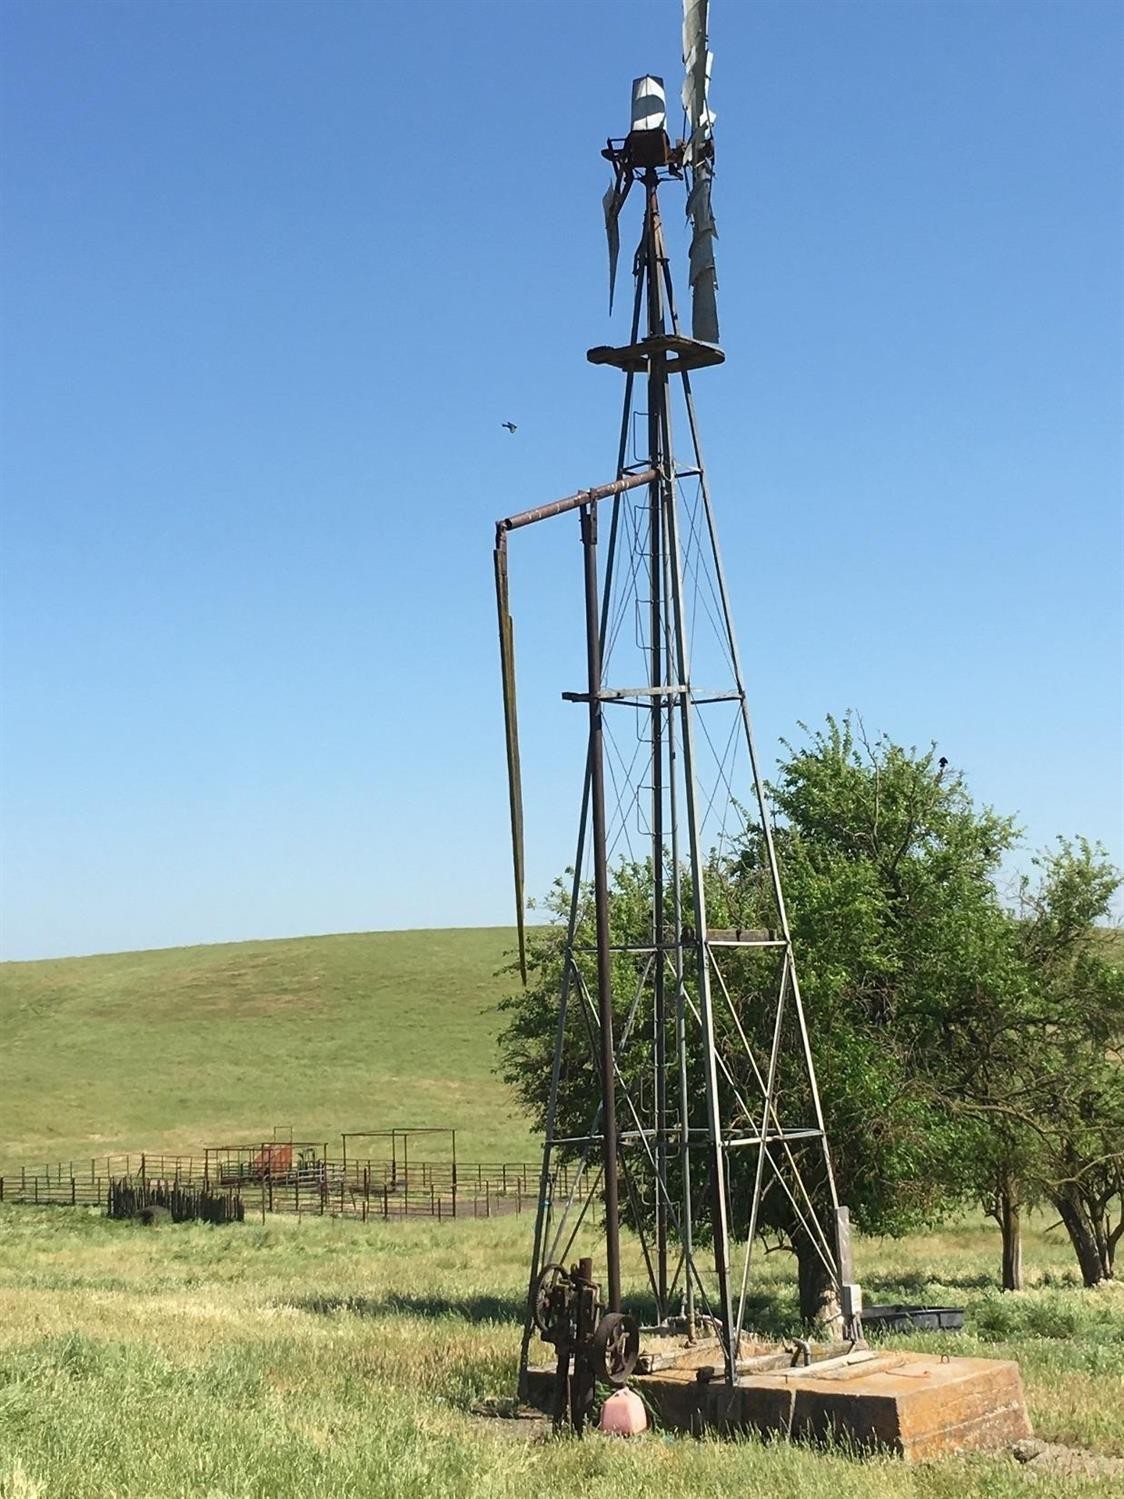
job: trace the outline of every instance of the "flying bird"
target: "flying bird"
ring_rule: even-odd
[[[515,433],[517,429],[517,425],[509,421],[505,421],[500,425],[510,433]]]

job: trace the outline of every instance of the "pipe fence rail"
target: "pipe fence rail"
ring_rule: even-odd
[[[24,1166],[0,1172],[0,1204],[73,1206],[108,1208],[116,1185],[125,1182],[165,1188],[195,1188],[237,1192],[248,1215],[286,1214],[349,1217],[364,1221],[419,1217],[438,1219],[490,1218],[535,1208],[539,1190],[539,1165],[525,1162],[464,1162],[396,1161],[261,1151],[225,1156],[211,1147],[202,1156],[146,1152],[104,1155],[33,1167]],[[551,1174],[550,1195],[569,1194],[576,1168],[563,1164]]]

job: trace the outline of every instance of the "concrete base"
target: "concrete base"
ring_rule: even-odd
[[[888,1451],[914,1462],[959,1452],[1005,1448],[1031,1434],[1018,1367],[1014,1362],[894,1352],[855,1355],[851,1361],[833,1360],[828,1368],[778,1368],[740,1376],[732,1389],[720,1378],[700,1381],[697,1366],[667,1368],[633,1377],[632,1385],[641,1393],[662,1426],[697,1434],[707,1430],[725,1433],[749,1431],[815,1442],[837,1441],[860,1451]],[[529,1370],[529,1398],[533,1404],[549,1411],[553,1395],[554,1369]]]

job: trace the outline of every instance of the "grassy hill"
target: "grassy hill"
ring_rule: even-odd
[[[535,1147],[511,1096],[494,1074],[497,1001],[510,981],[497,975],[513,938],[504,928],[360,934],[242,943],[0,965],[0,1026],[5,1056],[0,1101],[0,1161],[8,1165],[147,1148],[171,1152],[269,1135],[273,1124],[292,1125],[296,1137],[337,1142],[340,1130],[430,1125],[459,1128],[458,1152],[464,1161],[533,1158]]]

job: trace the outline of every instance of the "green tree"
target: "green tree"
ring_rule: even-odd
[[[1039,878],[1022,880],[1019,905],[1020,931],[1033,1010],[1012,1065],[1016,1108],[1028,1117],[1027,1134],[1034,1137],[1030,1179],[1058,1213],[1071,1240],[1086,1286],[1113,1277],[1116,1249],[1124,1232],[1124,974],[1113,958],[1113,937],[1105,927],[1121,878],[1099,846],[1059,839],[1057,849],[1036,860]]]
[[[986,975],[970,1008],[950,1017],[944,1099],[949,1110],[982,1126],[974,1155],[980,1198],[1003,1229],[1003,1288],[1021,1290],[1020,1211],[1025,1206],[1048,1201],[1055,1207],[1070,1237],[1086,1285],[1111,1276],[1116,1247],[1124,1231],[1124,1077],[1120,1065],[1124,1036],[1124,972],[1110,959],[1110,936],[1103,927],[1120,880],[1101,849],[1084,842],[1059,841],[1057,850],[1036,860],[1037,874],[1021,879],[1015,908],[1008,914],[1007,962]]]
[[[1004,1228],[1004,1285],[1019,1285],[1019,1210],[1042,1196],[1054,1203],[1069,1231],[1086,1279],[1111,1273],[1113,1253],[1124,1229],[1120,1193],[1124,1106],[1119,1065],[1122,976],[1098,945],[1098,929],[1116,888],[1114,875],[1098,850],[1068,845],[1043,866],[1040,884],[1024,883],[1017,910],[1004,906],[996,886],[1000,863],[1017,838],[1013,820],[974,804],[961,777],[935,754],[868,737],[849,715],[787,747],[771,797],[778,815],[775,835],[838,1190],[860,1230],[893,1237],[937,1223],[963,1201],[982,1200]],[[542,1127],[565,945],[557,923],[531,935],[531,986],[505,1001],[501,1070]],[[712,857],[705,873],[711,926],[769,926],[773,911],[760,830],[749,827],[733,856]],[[756,1056],[768,1055],[776,981],[763,954],[734,949],[722,961],[737,1023],[718,1027],[717,1043],[728,1068],[739,1066],[734,1030],[744,1031]],[[758,1230],[769,1245],[797,1255],[801,1310],[812,1321],[825,1305],[826,1275],[783,1190],[767,1194]],[[583,1134],[589,1127],[598,1094],[589,1036],[572,1027],[562,1054],[559,1134]],[[644,942],[651,928],[650,868],[629,863],[614,870],[611,919],[614,943]],[[790,1035],[780,1057],[779,1093],[792,1115],[810,1107],[797,1036]],[[627,1030],[631,1000],[641,983],[643,958],[620,954],[613,961],[618,1033]],[[635,1028],[621,1059],[622,1072],[640,1099],[652,1063],[650,1028]],[[752,1152],[733,1154],[735,1201],[749,1210]],[[642,1222],[652,1195],[636,1167],[637,1184],[625,1213]],[[577,947],[593,949],[588,892],[583,892]],[[551,914],[563,918],[569,890],[560,880],[551,896]],[[592,994],[592,951],[575,959]],[[701,1098],[698,1056],[691,1055],[691,1097]],[[812,1171],[809,1190],[826,1206],[826,1182]],[[707,1184],[694,1182],[702,1209]]]
[[[797,960],[813,1042],[838,1189],[857,1226],[869,1233],[899,1235],[933,1224],[972,1191],[980,1139],[987,1130],[978,1118],[948,1109],[946,1096],[955,1076],[949,1042],[962,1016],[971,1013],[983,988],[999,989],[1015,964],[1009,920],[996,898],[994,876],[1017,833],[1011,820],[973,804],[963,782],[931,749],[918,752],[881,737],[871,742],[855,719],[831,720],[797,749],[789,745],[771,796],[779,817],[778,844]],[[752,835],[732,876],[744,883],[761,861]],[[803,1280],[815,1272],[795,1242]]]

